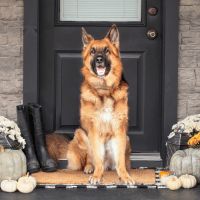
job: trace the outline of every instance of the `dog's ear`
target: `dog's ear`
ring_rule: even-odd
[[[95,39],[91,36],[91,35],[86,32],[85,28],[82,27],[82,38],[83,48],[84,48],[93,40]]]
[[[108,32],[106,36],[106,38],[108,38],[111,42],[113,44],[118,48],[119,48],[119,32],[117,26],[114,24],[113,24]]]

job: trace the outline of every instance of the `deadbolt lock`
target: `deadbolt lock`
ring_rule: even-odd
[[[157,15],[158,11],[159,10],[155,7],[151,7],[149,8],[148,9],[148,13],[150,16],[154,16]]]
[[[153,40],[158,36],[158,32],[154,29],[150,29],[147,31],[147,35],[148,39]]]

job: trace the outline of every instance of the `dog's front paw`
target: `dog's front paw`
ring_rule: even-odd
[[[131,185],[135,185],[136,183],[131,176],[127,175],[119,178],[123,181],[124,184]]]
[[[84,169],[84,173],[86,174],[90,174],[93,173],[94,169],[95,168],[91,165],[93,164],[87,164]]]
[[[91,176],[90,175],[89,182],[89,183],[94,185],[102,183],[101,182],[101,177],[97,176],[93,176],[95,175]]]

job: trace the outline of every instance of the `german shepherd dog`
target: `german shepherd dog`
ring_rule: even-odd
[[[123,68],[120,56],[119,43],[119,32],[115,24],[113,25],[104,38],[100,40],[96,40],[82,28],[82,35],[83,49],[82,53],[83,61],[83,66],[81,70],[84,79],[81,85],[80,106],[80,118],[81,128],[77,129],[73,140],[69,142],[66,155],[68,160],[68,168],[71,169],[78,170],[83,169],[85,173],[93,173],[89,180],[90,184],[97,184],[101,182],[104,170],[112,169],[116,169],[118,175],[125,184],[135,184],[135,181],[132,179],[127,171],[130,167],[129,155],[131,151],[130,146],[129,139],[127,135],[128,119],[128,94],[127,96],[128,84],[122,79],[122,72]],[[53,150],[49,149],[50,153]]]

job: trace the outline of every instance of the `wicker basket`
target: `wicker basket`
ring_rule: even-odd
[[[187,133],[176,133],[175,136],[167,140],[166,144],[167,152],[166,163],[166,167],[168,168],[170,164],[170,160],[172,156],[177,150],[181,150],[189,148],[188,147],[187,142],[189,139],[190,138]]]

